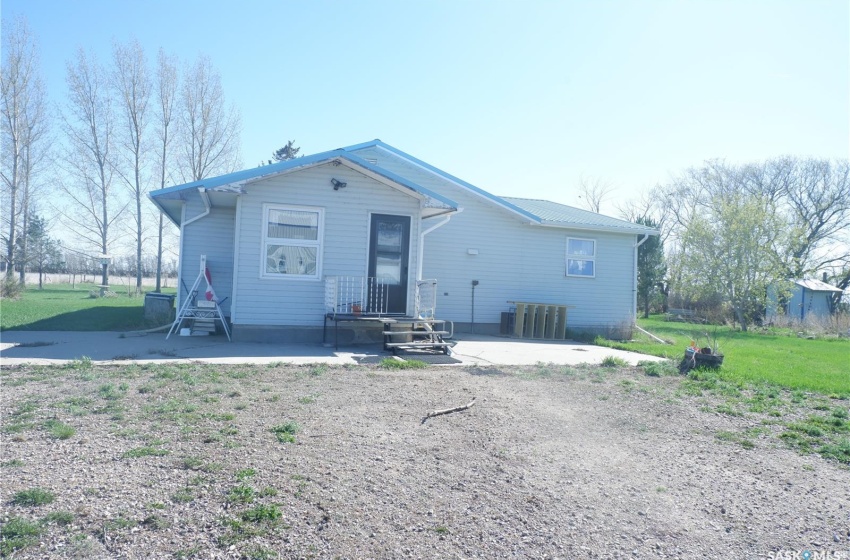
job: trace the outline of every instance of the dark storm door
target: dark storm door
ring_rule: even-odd
[[[371,294],[367,312],[398,314],[405,314],[407,305],[410,231],[410,217],[392,215],[372,214],[370,236],[368,274],[375,284],[372,289],[378,291]]]

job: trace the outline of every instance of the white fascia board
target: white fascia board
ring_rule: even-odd
[[[539,224],[533,223],[530,225],[560,229],[591,231],[609,233],[614,233],[628,235],[660,235],[659,231],[653,230],[633,230],[625,229],[609,226],[598,226],[582,224],[569,224],[548,222],[544,222]]]

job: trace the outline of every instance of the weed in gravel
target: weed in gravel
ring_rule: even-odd
[[[161,530],[166,529],[172,525],[169,520],[162,516],[157,514],[151,514],[144,518],[141,524],[146,527],[155,530]]]
[[[75,517],[73,513],[66,511],[55,511],[44,516],[40,521],[43,524],[51,524],[51,523],[62,526],[70,525],[74,521]]]
[[[58,420],[54,419],[50,419],[44,423],[44,427],[53,438],[64,440],[71,438],[76,434],[76,430],[72,426],[65,424]]]
[[[148,504],[148,508],[149,507],[156,510],[162,510],[166,508],[166,504],[159,502],[153,502]]]
[[[318,365],[311,366],[308,370],[308,375],[312,377],[318,377],[328,372],[328,366],[325,364],[316,364]]]
[[[25,465],[24,461],[17,459],[13,459],[8,461],[0,462],[0,468],[10,468],[21,467]]]
[[[628,367],[629,365],[627,361],[621,358],[614,356],[606,356],[601,362],[601,366],[611,368],[624,367]]]
[[[637,363],[637,366],[643,368],[645,374],[650,377],[675,376],[679,374],[678,369],[672,361],[666,360],[660,362],[644,360]]]
[[[281,557],[278,552],[260,545],[255,545],[242,552],[242,557],[248,560],[276,560]]]
[[[749,450],[755,448],[755,443],[747,438],[742,434],[728,431],[720,431],[715,434],[715,438],[720,441],[736,443]]]
[[[317,394],[313,394],[311,395],[303,396],[297,399],[298,403],[306,405],[309,404],[315,403],[319,395]]]
[[[258,495],[261,497],[274,497],[278,495],[278,491],[276,488],[270,487],[265,487],[260,491]]]
[[[252,468],[244,468],[246,469],[241,469],[235,473],[235,476],[238,481],[243,481],[253,477],[256,475],[256,470]]]
[[[17,422],[4,425],[2,430],[4,433],[15,434],[19,434],[33,427],[35,425],[31,422]]]
[[[254,523],[273,522],[281,518],[282,514],[278,506],[276,505],[258,505],[241,513],[240,517],[244,521],[248,521]]]
[[[731,416],[743,416],[743,413],[736,409],[731,402],[729,402],[718,405],[715,410],[719,413]]]
[[[116,387],[112,383],[108,384],[103,384],[98,388],[98,392],[101,398],[112,401],[119,400],[124,397],[124,392]],[[126,387],[126,384],[121,384],[123,385]],[[124,391],[126,391],[125,387]]]
[[[92,398],[81,396],[76,397],[69,397],[57,405],[57,407],[66,410],[71,414],[75,416],[85,416],[90,412],[90,408],[94,402]]]
[[[93,363],[91,358],[87,356],[83,356],[81,357],[70,361],[65,364],[64,368],[79,371],[85,372],[91,370],[93,366]]]
[[[120,456],[123,458],[138,458],[150,456],[163,456],[169,454],[168,450],[150,446],[143,446],[126,451]]]
[[[183,457],[178,463],[180,467],[186,470],[199,470],[203,467],[204,463],[203,459],[196,457]]]
[[[627,379],[621,379],[618,383],[624,390],[627,394],[631,392],[635,389],[636,385],[634,381]]]
[[[20,491],[15,494],[12,500],[13,504],[21,506],[39,506],[48,504],[54,501],[55,497],[53,493],[47,490],[40,488],[34,488],[32,489]]]
[[[178,503],[188,503],[194,500],[196,497],[195,491],[192,488],[186,487],[179,490],[171,496],[171,501]]]
[[[275,434],[279,442],[286,443],[295,443],[295,436],[300,429],[300,427],[295,421],[290,421],[283,424],[273,427],[270,431]]]
[[[434,530],[437,534],[442,535],[446,535],[450,532],[448,528],[444,526],[440,525],[436,526]]]
[[[32,522],[20,517],[12,517],[0,527],[0,556],[5,557],[9,557],[16,551],[38,543],[38,538],[43,531],[43,527],[39,523]]]
[[[138,393],[143,394],[150,394],[154,392],[155,392],[156,388],[154,386],[150,385],[142,385],[137,388]]]
[[[234,410],[240,411],[248,409],[247,408],[247,404],[245,403],[238,403],[234,405]]]
[[[232,503],[250,503],[254,501],[256,493],[252,487],[242,484],[241,485],[231,488],[227,496],[227,500]]]
[[[833,444],[831,443],[820,446],[817,450],[820,455],[828,459],[834,459],[841,463],[850,464],[850,439],[845,438]]]
[[[232,413],[208,413],[203,415],[206,418],[216,421],[231,421],[235,419],[235,415]]]
[[[261,526],[257,526],[237,519],[226,519],[221,522],[229,530],[219,537],[217,541],[220,547],[229,547],[239,542],[267,534],[267,529]]]
[[[175,559],[182,560],[184,559],[195,558],[201,553],[201,546],[196,546],[191,548],[181,549],[174,552]]]
[[[414,359],[408,360],[401,360],[389,357],[381,360],[379,367],[383,369],[393,370],[422,369],[429,367],[427,363],[423,361]]]

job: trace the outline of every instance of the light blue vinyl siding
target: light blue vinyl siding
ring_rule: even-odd
[[[200,272],[200,255],[206,254],[208,267],[211,274],[213,287],[219,300],[226,300],[220,305],[225,316],[229,316],[231,311],[232,293],[235,207],[212,207],[210,214],[184,227],[183,231],[179,295],[179,304],[191,289]],[[184,218],[189,219],[204,212],[205,208],[198,194],[194,192],[186,203]],[[199,297],[203,298],[206,290],[206,283],[203,279],[199,287]]]
[[[323,324],[324,306],[324,280],[313,280],[261,277],[262,256],[263,204],[324,208],[324,220],[321,263],[323,276],[363,276],[367,275],[370,212],[411,216],[411,235],[408,308],[412,310],[419,230],[420,204],[419,200],[345,167],[328,164],[246,185],[239,209],[239,228],[236,252],[237,280],[236,311],[233,317],[234,325],[255,325],[318,326]],[[334,191],[331,177],[348,184],[345,188]]]
[[[634,303],[634,253],[635,235],[597,232],[531,225],[522,217],[438,176],[383,150],[369,148],[356,152],[360,157],[377,159],[377,164],[458,202],[463,211],[453,216],[449,222],[425,237],[423,278],[436,278],[438,288],[437,317],[460,322],[472,322],[472,280],[479,280],[475,293],[475,323],[499,323],[501,312],[509,310],[508,300],[573,305],[568,314],[568,327],[608,327],[632,322]],[[568,237],[596,240],[595,278],[567,277],[565,257]],[[428,219],[422,226],[427,229],[433,221]],[[468,249],[477,249],[478,255],[470,255]]]

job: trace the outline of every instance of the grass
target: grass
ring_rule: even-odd
[[[60,421],[53,419],[51,419],[45,422],[44,427],[53,438],[64,440],[68,439],[74,436],[76,432],[75,428]]]
[[[384,358],[379,364],[381,368],[386,369],[398,370],[401,369],[422,369],[428,366],[426,362],[414,359],[408,360],[398,360],[394,358]]]
[[[11,556],[14,551],[36,544],[43,530],[42,524],[32,522],[20,517],[11,517],[0,529],[0,556],[5,557]]]
[[[295,443],[295,436],[301,427],[295,421],[290,421],[283,424],[273,427],[270,431],[275,434],[279,442],[284,443]]]
[[[156,326],[144,321],[144,297],[129,297],[125,294],[110,298],[89,298],[90,285],[79,285],[74,290],[70,284],[54,284],[46,286],[41,290],[29,287],[18,300],[4,299],[0,319],[0,330],[53,331],[124,331]],[[163,293],[175,293],[175,289],[167,290]]]
[[[12,504],[23,506],[29,506],[31,507],[45,505],[53,502],[55,498],[54,494],[52,492],[39,488],[34,488],[32,489],[20,491],[15,494],[12,500]]]
[[[614,348],[634,351],[672,359],[678,362],[683,356],[685,349],[693,339],[700,346],[710,345],[714,338],[718,343],[718,350],[726,356],[719,371],[721,378],[732,381],[760,383],[765,382],[792,389],[808,390],[841,397],[850,397],[850,377],[847,373],[850,353],[850,340],[833,338],[808,339],[798,338],[792,330],[773,329],[769,331],[754,330],[743,332],[731,327],[721,327],[665,321],[661,316],[653,316],[648,319],[640,319],[637,324],[663,339],[672,342],[672,345],[662,345],[636,331],[634,341],[620,342],[597,339],[595,343]]]

